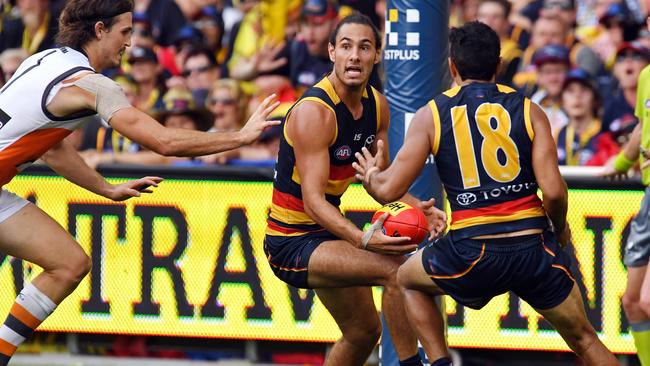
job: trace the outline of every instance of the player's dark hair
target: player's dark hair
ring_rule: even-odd
[[[102,22],[109,31],[115,21],[115,17],[128,12],[133,12],[133,0],[68,0],[63,10],[59,20],[59,31],[56,37],[56,43],[60,46],[67,46],[79,50],[90,41],[95,38],[95,31],[94,27],[97,22]]]
[[[381,36],[377,28],[367,16],[357,12],[344,18],[339,22],[334,30],[330,36],[329,43],[335,46],[337,37],[342,26],[348,24],[357,24],[364,25],[370,27],[373,32],[375,44],[375,46],[378,50],[381,46]]]
[[[495,31],[483,23],[477,21],[473,21],[465,24],[461,27],[451,29],[449,34],[450,52],[450,56],[458,71],[462,80],[472,79],[484,81],[489,81],[495,76],[500,59],[500,40]]]
[[[502,7],[504,14],[505,18],[508,18],[510,14],[512,9],[512,5],[510,1],[506,0],[482,0],[481,3],[495,3]]]

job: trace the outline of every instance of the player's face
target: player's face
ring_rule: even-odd
[[[103,62],[105,67],[114,67],[120,65],[122,57],[125,51],[126,47],[130,46],[132,31],[132,13],[119,14],[115,19],[115,21],[111,27],[102,31],[102,37],[100,40],[100,47],[105,52]]]
[[[373,30],[367,25],[349,23],[342,26],[339,30],[336,41],[336,45],[328,44],[330,60],[334,63],[334,71],[337,78],[345,85],[351,87],[356,87],[363,86],[368,81],[374,65],[379,61],[379,51],[374,42],[374,37]]]

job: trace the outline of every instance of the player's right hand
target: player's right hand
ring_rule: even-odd
[[[383,222],[388,218],[388,213],[385,213],[378,218],[372,226],[368,229],[369,231],[364,232],[364,237],[370,234],[370,238],[365,246],[365,249],[371,251],[382,254],[393,255],[402,255],[410,253],[416,250],[418,245],[416,244],[407,244],[411,241],[411,237],[393,237],[385,235],[381,229],[383,226]]]
[[[352,166],[356,171],[355,178],[361,182],[366,187],[369,185],[371,176],[373,173],[381,171],[381,167],[385,164],[383,160],[384,156],[383,150],[384,148],[384,144],[383,140],[377,140],[377,151],[374,156],[366,147],[363,147],[361,153],[358,152],[354,154],[358,162],[353,162]]]
[[[260,104],[244,126],[239,132],[241,135],[243,143],[246,145],[250,144],[257,140],[264,130],[269,127],[279,125],[281,121],[274,121],[276,120],[269,121],[267,119],[271,112],[277,108],[280,103],[277,99],[274,93],[263,100],[261,104]]]

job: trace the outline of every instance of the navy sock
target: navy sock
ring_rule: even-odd
[[[444,357],[435,361],[430,364],[432,366],[453,366],[452,361],[449,357]]]
[[[405,360],[400,360],[399,363],[400,366],[423,366],[419,353],[416,353],[414,356],[410,357]]]

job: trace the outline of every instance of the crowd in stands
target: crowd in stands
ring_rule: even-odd
[[[314,84],[332,68],[327,51],[328,37],[340,18],[357,11],[367,14],[380,30],[384,26],[385,0],[135,0],[133,36],[121,66],[107,74],[120,84],[133,105],[151,115],[164,125],[206,131],[238,130],[263,97],[276,93],[282,103],[272,115],[279,120],[307,88]],[[617,153],[638,121],[634,114],[638,74],[650,61],[650,36],[646,24],[650,0],[440,0],[451,2],[450,26],[477,19],[491,26],[501,38],[502,65],[496,82],[516,88],[541,106],[547,113],[556,139],[560,164],[601,166]],[[278,126],[267,130],[256,144],[235,151],[194,159],[164,157],[151,152],[113,131],[108,124],[98,123],[70,135],[89,165],[116,163],[154,164],[226,164],[272,166],[277,153],[281,131]],[[2,15],[0,26],[0,84],[10,79],[22,60],[37,52],[54,46],[58,18],[65,0],[0,0]],[[381,89],[381,74],[375,71],[372,84]]]

